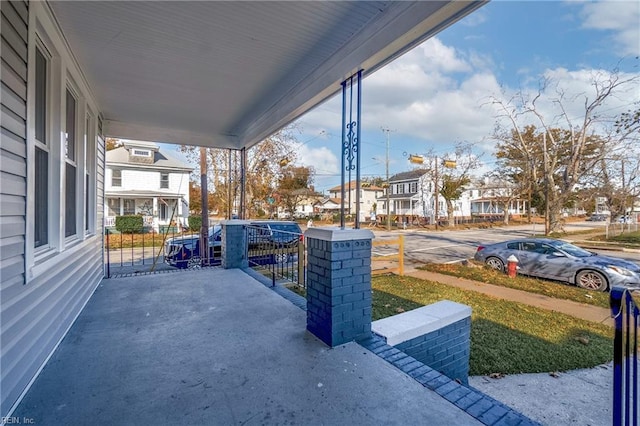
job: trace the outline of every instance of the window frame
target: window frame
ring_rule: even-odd
[[[170,173],[168,172],[160,172],[160,189],[169,189],[170,187]],[[164,178],[165,175],[166,177],[166,179],[162,179]]]
[[[99,238],[97,218],[99,195],[97,191],[98,179],[102,179],[104,166],[97,161],[99,147],[95,132],[95,125],[87,126],[84,117],[88,110],[95,111],[91,116],[98,117],[99,113],[91,88],[78,66],[55,19],[46,3],[31,2],[29,16],[27,54],[27,82],[26,155],[27,161],[24,259],[25,285],[48,272],[58,264],[84,248],[80,244],[87,239]],[[39,203],[46,206],[47,242],[36,247],[36,194],[37,176],[42,183],[45,179],[37,173],[36,156],[41,154],[39,150],[48,154],[46,159],[47,169],[46,203]],[[66,89],[71,89],[76,100],[74,150],[70,160],[66,157]],[[67,164],[73,164],[76,169],[74,173],[76,183],[73,194],[74,228],[73,236],[65,237],[66,217],[66,182]],[[45,70],[44,87],[41,87],[36,76],[41,74],[41,68]],[[40,67],[40,55],[46,59],[45,68]],[[88,145],[83,144],[82,139],[86,132]],[[37,100],[43,92],[46,100]]]
[[[33,97],[34,103],[33,124],[34,130],[32,136],[33,145],[34,173],[33,179],[34,184],[33,199],[33,238],[28,238],[29,244],[33,248],[36,255],[49,251],[52,247],[52,217],[51,213],[52,189],[52,134],[51,130],[52,118],[52,67],[53,55],[42,39],[36,34],[34,46]],[[42,130],[44,141],[39,140],[38,121],[39,114],[38,89],[38,75],[37,58],[38,51],[45,61],[44,94],[45,99],[43,103],[44,111],[42,119],[44,121]],[[43,214],[45,226],[44,232],[46,242],[36,246],[38,235],[36,227],[38,203],[39,190],[44,191],[46,213]],[[46,154],[46,173],[43,177],[47,183],[44,188],[36,188],[38,181],[38,173],[41,169],[37,160],[37,149]]]
[[[111,187],[113,187],[122,188],[122,169],[111,169]],[[116,186],[115,181],[117,179],[119,183]],[[116,178],[115,173],[118,172],[118,176]]]
[[[63,178],[64,206],[63,210],[64,214],[64,238],[68,241],[78,238],[78,201],[79,203],[78,195],[79,191],[84,185],[78,178],[80,174],[78,158],[80,153],[78,139],[79,133],[79,119],[78,121],[80,99],[71,82],[67,81],[64,93],[64,144],[64,165]],[[69,111],[69,101],[71,98],[74,102],[73,111]],[[73,182],[73,187],[70,192],[68,186],[70,182]],[[71,136],[69,136],[69,125],[73,127]],[[72,156],[69,155],[69,147],[72,147]],[[69,171],[73,172],[73,180],[71,180]],[[80,212],[82,217],[84,217],[84,212]],[[82,175],[84,179],[84,173]]]

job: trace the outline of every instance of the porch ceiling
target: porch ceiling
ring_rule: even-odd
[[[361,68],[367,75],[480,6],[485,2],[452,1],[384,2],[367,1],[225,2],[168,2],[54,1],[49,4],[94,93],[104,116],[104,131],[107,136],[216,147],[239,148],[252,146],[339,91],[341,82]]]

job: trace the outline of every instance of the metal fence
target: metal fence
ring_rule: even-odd
[[[191,269],[219,265],[221,261],[221,233],[220,226],[210,228],[207,242],[208,250],[202,250],[199,234],[186,231],[177,232],[175,228],[160,232],[122,233],[105,227],[104,248],[105,277],[109,278],[113,276],[152,272],[177,269]]]
[[[306,253],[303,234],[273,229],[267,227],[250,225],[245,227],[247,246],[247,256],[249,267],[261,273],[271,279],[273,285],[280,281],[293,283],[306,289]]]
[[[610,303],[615,325],[614,347],[613,416],[613,425],[618,426],[640,425],[639,409],[640,399],[638,395],[638,381],[640,377],[638,373],[638,318],[640,314],[640,290],[632,290],[622,287],[613,287],[610,294]]]

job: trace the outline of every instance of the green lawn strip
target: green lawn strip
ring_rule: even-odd
[[[418,268],[430,271],[500,286],[516,289],[560,299],[564,299],[605,308],[609,308],[609,293],[589,291],[560,282],[555,282],[520,276],[512,278],[501,272],[485,267],[471,267],[460,264],[427,264]]]
[[[438,283],[405,276],[382,276],[373,278],[373,319],[378,319],[442,300],[449,300],[467,305],[472,308],[470,375],[482,375],[494,373],[510,374],[561,371],[592,367],[611,361],[613,330],[606,326],[581,320],[567,315],[540,309],[519,303],[500,300],[475,292],[456,288]]]

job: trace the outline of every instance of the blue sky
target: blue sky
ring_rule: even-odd
[[[588,93],[593,72],[607,72],[618,66],[625,74],[636,75],[640,72],[640,1],[609,2],[492,1],[363,81],[363,107],[361,172],[363,176],[385,176],[385,136],[380,127],[392,129],[390,136],[389,168],[392,174],[411,169],[404,153],[421,154],[430,151],[443,155],[451,151],[454,142],[472,142],[478,154],[483,153],[484,170],[490,169],[494,160],[491,155],[494,142],[490,139],[496,120],[496,112],[488,102],[491,96],[509,96],[520,90],[529,93],[537,90],[540,78],[544,75],[552,78],[570,93]],[[315,186],[319,191],[340,184],[340,99],[334,98],[299,119],[297,123],[302,132],[299,136],[299,164],[314,166],[316,171]],[[640,88],[636,85],[613,99],[607,106],[608,112],[623,111],[640,101]],[[583,100],[570,107],[570,112],[579,117]]]

